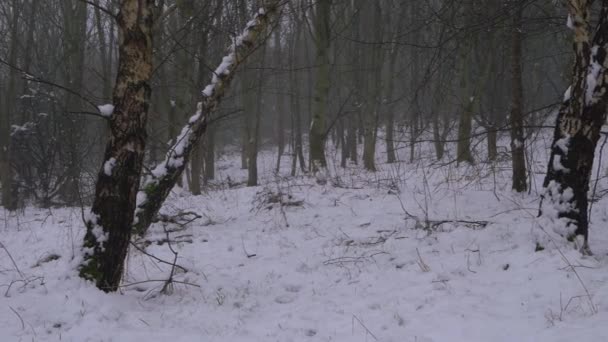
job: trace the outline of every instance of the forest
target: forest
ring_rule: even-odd
[[[0,11],[0,341],[268,341],[505,342],[608,341],[608,166],[603,162],[608,135],[608,0],[1,0]]]

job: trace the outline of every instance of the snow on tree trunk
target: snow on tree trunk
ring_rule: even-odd
[[[601,127],[605,121],[608,96],[606,68],[608,64],[606,57],[608,53],[608,0],[603,0],[599,22],[593,40],[590,37],[590,2],[583,0],[569,0],[569,26],[574,32],[574,48],[575,56],[571,85],[566,92],[558,114],[547,172],[544,184],[540,213],[545,222],[549,222],[552,230],[544,229],[549,235],[554,232],[571,241],[576,240],[577,246],[584,252],[588,252],[588,192],[595,151]],[[537,237],[537,251],[548,245],[548,235],[540,232]]]
[[[137,195],[137,206],[135,212],[135,217],[132,221],[133,228],[137,234],[143,235],[160,209],[164,201],[182,174],[194,147],[199,141],[206,129],[209,115],[216,110],[239,65],[256,49],[266,36],[267,30],[278,16],[280,0],[265,0],[253,19],[248,23],[242,34],[235,38],[229,49],[229,53],[225,56],[213,75],[211,83],[202,91],[203,99],[197,106],[197,110],[184,127],[167,154],[164,160],[153,169],[151,174],[143,181],[142,188]]]
[[[121,39],[117,77],[113,97],[114,110],[109,119],[110,123],[111,135],[105,151],[104,162],[98,175],[93,205],[90,214],[86,220],[87,231],[84,240],[84,258],[80,267],[80,276],[95,282],[97,287],[106,292],[117,290],[121,279],[132,230],[131,224],[136,204],[136,198],[141,175],[146,138],[146,124],[151,92],[150,81],[153,71],[152,47],[153,7],[154,0],[124,0],[117,18]]]

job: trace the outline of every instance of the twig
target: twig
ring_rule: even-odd
[[[421,256],[420,252],[419,251],[417,247],[416,250],[418,256],[418,260],[417,262],[419,266],[423,272],[428,272],[431,270],[429,266],[425,263]]]
[[[22,279],[25,278],[23,273],[21,272],[16,263],[14,259],[8,250],[2,242],[0,242],[0,247],[3,248],[9,257],[12,263],[16,270],[19,274]]]
[[[245,254],[247,258],[252,258],[257,256],[257,254],[252,254],[248,253],[245,247],[244,240],[243,236],[241,236],[242,247],[243,251]]]
[[[172,291],[172,284],[177,262],[178,254],[172,247],[170,240],[169,233],[167,229],[166,230],[166,225],[162,225],[165,232],[167,240],[167,244],[170,250],[174,255],[174,259],[172,265],[171,264],[171,269],[169,277],[166,281],[162,288],[161,293],[166,294],[170,294]]]
[[[22,330],[25,330],[25,324],[23,319],[19,313],[14,309],[10,306],[9,307],[14,314],[18,317],[20,321],[22,326]]]
[[[145,283],[154,282],[163,282],[163,283],[167,281],[166,279],[161,279],[159,280],[148,280],[131,283],[119,285],[119,287],[126,287],[133,286]],[[200,288],[200,285],[183,281],[173,280],[173,283],[182,284],[195,287]]]
[[[131,241],[130,244],[136,249],[143,254],[156,260],[161,263],[162,263],[173,266],[174,264],[172,263],[159,258],[147,252],[141,248]],[[185,272],[188,272],[188,268],[187,270],[185,267],[175,264],[175,267],[177,267],[181,269]]]
[[[598,312],[597,308],[593,302],[592,296],[589,291],[576,269],[576,268],[569,260],[564,254],[557,244],[553,238],[540,223],[537,222],[540,229],[545,233],[560,255],[566,264],[572,271],[574,273],[585,292],[592,312],[594,314]]]
[[[23,283],[23,285],[21,289],[25,288],[29,283],[39,280],[41,280],[41,284],[44,284],[44,278],[39,276],[37,277],[32,277],[14,280],[8,285],[4,295],[5,297],[9,297],[9,294],[11,289],[14,284],[19,283]]]
[[[378,341],[378,339],[363,323],[357,316],[353,314],[352,319],[352,331],[354,335],[354,321],[356,320],[360,325],[360,326],[364,328],[366,332],[366,337],[369,333],[370,336],[374,338],[375,341]]]

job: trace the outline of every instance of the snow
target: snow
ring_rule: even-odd
[[[108,239],[108,235],[105,233],[104,232],[102,227],[96,224],[92,230],[92,233],[95,237],[98,243],[100,243],[101,247]]]
[[[569,147],[568,148],[570,141],[570,137],[569,135],[565,137],[557,140],[555,144],[563,153],[565,155],[567,155]]]
[[[202,115],[202,104],[199,102],[198,106],[197,104],[198,109],[194,115],[190,117],[189,122],[189,124],[193,124],[197,122],[201,117]]]
[[[597,85],[598,78],[603,68],[597,61],[597,55],[599,47],[597,45],[592,48],[591,61],[589,67],[589,71],[586,77],[586,82],[585,103],[590,106],[594,101],[593,96],[595,89]]]
[[[562,155],[555,155],[554,157],[552,166],[555,171],[561,171],[565,173],[568,173],[570,170],[562,165],[561,160]]]
[[[126,265],[124,285],[119,293],[105,294],[78,277],[75,266],[84,232],[80,208],[27,209],[16,213],[0,213],[0,238],[23,275],[19,274],[4,250],[0,248],[0,341],[216,341],[220,342],[291,341],[483,342],[488,341],[509,342],[604,341],[608,339],[608,233],[603,227],[608,218],[607,198],[593,206],[590,243],[595,257],[583,256],[565,243],[535,254],[534,234],[553,235],[549,222],[536,218],[539,198],[534,187],[531,195],[511,193],[508,160],[492,170],[486,165],[433,167],[429,162],[433,144],[421,144],[416,152],[429,157],[418,164],[382,164],[383,153],[378,153],[378,173],[368,173],[353,164],[341,170],[330,157],[326,184],[318,184],[313,177],[288,177],[290,160],[286,157],[279,176],[274,173],[275,151],[261,151],[259,162],[261,187],[231,187],[225,184],[228,178],[237,183],[247,179],[237,154],[226,151],[217,162],[217,180],[203,196],[192,196],[184,192],[171,194],[163,212],[195,211],[204,217],[171,234],[180,265],[189,271],[176,273],[175,280],[195,285],[175,284],[171,295],[159,293],[171,269],[132,248]],[[174,260],[168,245],[157,243],[167,236],[162,223],[155,223],[146,238],[151,242],[145,251],[165,260]],[[541,183],[547,156],[543,139],[528,141],[528,148],[534,148],[536,161],[532,165],[536,183]],[[430,231],[423,229],[425,217],[438,220],[488,220],[486,228],[452,222],[445,223]],[[550,184],[546,191],[557,200],[548,204],[567,206],[573,191]],[[268,194],[280,194],[283,201],[302,201],[301,205],[283,206],[268,200]],[[579,275],[592,296],[591,303],[575,272]],[[600,180],[598,191],[608,189],[608,179]],[[100,228],[95,230],[99,242],[107,239]],[[505,135],[498,145],[508,146],[511,140]],[[455,146],[450,144],[447,153],[453,157]],[[146,201],[139,193],[137,202]],[[329,145],[328,156],[335,152]]]
[[[570,224],[571,222],[568,218],[560,217],[560,213],[571,211],[573,208],[571,201],[574,197],[573,189],[569,188],[562,190],[561,186],[554,181],[551,181],[545,190],[544,195],[545,199],[542,206],[543,215],[536,224],[546,227],[542,229],[542,234],[536,236],[536,240],[540,242],[543,246],[548,246],[553,245],[558,241],[563,241],[565,237],[571,236],[574,232],[576,227]]]
[[[115,167],[116,163],[116,159],[112,157],[105,162],[104,165],[103,170],[104,168],[104,174],[111,177],[113,169]]]
[[[573,30],[575,29],[573,21],[570,15],[569,14],[567,18],[567,22],[566,24],[569,29]]]
[[[33,122],[27,122],[22,125],[11,125],[11,131],[10,135],[13,136],[17,134],[30,132],[37,125]]]
[[[515,149],[522,148],[524,145],[522,141],[518,139],[514,139],[512,143],[512,148]]]
[[[98,107],[100,114],[105,117],[109,117],[113,114],[114,110],[114,106],[111,104],[105,104],[98,106]]]
[[[571,86],[569,86],[565,92],[563,98],[563,102],[566,102],[570,100],[571,96]]]

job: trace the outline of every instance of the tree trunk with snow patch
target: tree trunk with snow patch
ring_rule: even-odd
[[[84,240],[84,259],[80,266],[80,277],[93,281],[99,289],[108,292],[117,290],[121,280],[131,235],[133,217],[143,161],[146,138],[146,124],[150,98],[150,81],[153,71],[152,48],[153,0],[124,0],[117,18],[120,29],[121,42],[117,77],[113,95],[114,109],[110,119],[111,136],[105,150],[104,162],[98,175],[94,202],[89,216],[86,220],[87,231]]]
[[[606,107],[608,103],[607,75],[608,9],[608,0],[603,0],[600,19],[592,41],[590,35],[590,17],[589,12],[591,5],[587,0],[570,0],[568,25],[574,32],[574,42],[573,46],[575,54],[571,85],[566,92],[558,114],[544,186],[540,211],[540,215],[550,219],[555,232],[573,242],[578,235],[584,239],[579,246],[582,252],[588,253],[588,193],[596,145],[600,135],[600,130],[606,118]],[[537,250],[543,249],[547,244],[537,240]]]
[[[275,21],[279,13],[279,0],[265,0],[253,19],[249,22],[241,35],[235,38],[230,47],[228,55],[224,57],[219,67],[214,71],[211,83],[203,91],[203,100],[198,104],[196,112],[184,127],[167,154],[164,160],[155,167],[150,175],[143,181],[142,188],[138,193],[137,207],[135,211],[135,218],[132,222],[133,228],[136,233],[142,235],[146,232],[170,192],[182,174],[194,147],[205,133],[210,115],[216,110],[236,72],[236,70],[252,52],[256,50],[265,37],[267,30]]]

